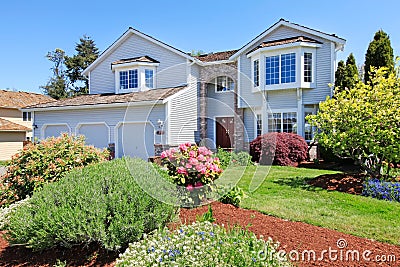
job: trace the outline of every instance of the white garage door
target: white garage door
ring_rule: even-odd
[[[63,125],[47,125],[43,126],[44,128],[44,138],[53,137],[57,137],[61,135],[61,133],[70,133],[70,128],[65,124],[61,124]]]
[[[147,160],[147,158],[154,155],[154,129],[152,125],[148,123],[124,123],[119,126],[118,131],[118,150],[116,154],[119,157],[127,156],[134,157],[138,157]]]
[[[99,124],[82,124],[78,126],[77,133],[79,135],[84,135],[86,144],[96,146],[94,147],[100,148],[104,148],[108,147],[109,139],[109,128],[103,123]]]

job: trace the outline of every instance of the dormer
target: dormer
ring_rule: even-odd
[[[156,88],[156,78],[157,68],[160,62],[148,56],[140,56],[142,57],[137,57],[117,60],[111,63],[111,68],[114,73],[115,77],[115,94],[125,93],[136,92],[144,91]]]

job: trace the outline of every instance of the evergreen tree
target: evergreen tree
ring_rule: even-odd
[[[73,95],[88,94],[89,84],[88,79],[82,75],[82,71],[85,69],[93,62],[97,59],[99,55],[99,51],[94,42],[89,36],[84,35],[76,45],[75,50],[76,54],[71,57],[65,55],[65,63],[67,70],[66,74],[70,80],[73,92]]]
[[[68,83],[65,75],[65,71],[63,67],[64,65],[65,52],[61,49],[58,48],[53,51],[47,53],[46,58],[51,61],[54,65],[52,69],[53,75],[47,83],[47,84],[40,87],[45,91],[43,92],[53,98],[58,99],[66,98],[70,96],[68,88]]]
[[[383,67],[388,67],[388,74],[394,72],[394,63],[393,48],[391,47],[391,43],[389,37],[383,30],[378,30],[380,31],[376,32],[374,38],[370,43],[367,50],[365,58],[365,83],[371,80],[370,74],[369,74],[371,66],[378,68]]]
[[[341,61],[339,61],[337,69],[335,73],[335,93],[341,91],[339,90],[344,89],[344,81],[346,73],[346,68],[345,63],[342,59]]]
[[[357,83],[359,79],[358,74],[358,69],[357,67],[355,58],[353,54],[351,53],[348,57],[346,61],[345,75],[344,84],[344,88],[352,88]]]

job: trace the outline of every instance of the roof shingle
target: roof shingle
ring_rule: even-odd
[[[308,37],[302,36],[295,36],[297,37],[293,37],[281,39],[265,42],[263,42],[259,45],[247,53],[248,54],[257,50],[261,48],[268,47],[276,46],[281,45],[294,43],[299,42],[305,42],[318,44],[322,44],[322,43],[318,41]]]
[[[112,62],[111,65],[115,65],[127,63],[139,62],[150,63],[160,63],[160,62],[146,55],[147,56],[136,57],[132,58],[122,59]]]
[[[21,132],[32,131],[28,127],[18,124],[2,118],[0,118],[0,131],[8,131]]]
[[[45,103],[27,107],[30,108],[39,108],[62,107],[73,106],[94,105],[103,104],[126,103],[133,102],[150,101],[163,100],[172,95],[186,88],[186,84],[181,86],[168,88],[156,89],[151,89],[146,91],[121,94],[95,94],[81,95],[76,97],[59,100],[55,102]]]
[[[0,90],[0,107],[7,108],[22,108],[27,106],[50,102],[55,101],[53,98],[41,94],[18,91],[20,92],[17,92],[5,90]]]
[[[231,56],[239,50],[228,50],[230,51],[225,51],[212,53],[196,56],[194,57],[196,58],[203,62],[211,62],[215,61],[228,60],[230,57]]]

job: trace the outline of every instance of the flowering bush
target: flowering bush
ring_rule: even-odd
[[[369,196],[374,198],[386,200],[391,201],[396,201],[400,202],[400,182],[388,182],[382,181],[378,179],[372,179],[367,181],[363,184],[363,188],[362,195],[365,196]]]
[[[190,143],[180,144],[178,150],[172,148],[162,152],[161,157],[164,163],[167,167],[170,175],[175,183],[179,185],[184,186],[190,191],[194,189],[213,182],[214,180],[218,178],[222,171],[218,157],[213,157],[212,151],[205,147],[199,147],[195,145],[191,145]]]
[[[9,204],[22,199],[47,183],[59,180],[63,174],[76,167],[82,167],[89,164],[104,161],[108,158],[108,152],[97,149],[92,146],[86,146],[85,141],[83,136],[76,137],[63,134],[59,138],[52,137],[42,141],[38,144],[29,144],[25,146],[21,152],[14,155],[8,165],[7,172],[0,179],[0,205]]]
[[[258,162],[265,165],[270,164],[274,164],[284,166],[292,166],[308,158],[307,157],[308,146],[305,140],[300,136],[296,134],[290,133],[269,133],[259,136],[250,143],[250,153],[254,161]]]
[[[253,233],[236,228],[228,231],[225,228],[209,222],[203,222],[190,225],[182,225],[181,228],[172,232],[167,229],[160,231],[155,231],[151,236],[144,235],[143,239],[137,242],[130,244],[128,249],[117,259],[116,266],[122,267],[125,266],[292,266],[289,261],[285,258],[278,257],[277,250],[279,244],[273,243],[271,239],[267,241],[257,238]]]

